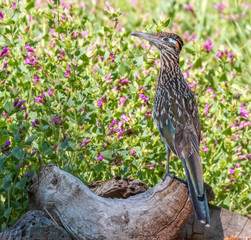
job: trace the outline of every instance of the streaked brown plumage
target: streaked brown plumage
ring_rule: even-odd
[[[153,115],[166,148],[168,161],[167,168],[164,178],[169,174],[169,164],[170,150],[174,153],[182,160],[186,173],[189,191],[196,214],[200,221],[207,226],[209,226],[209,216],[208,207],[203,178],[203,172],[201,164],[201,160],[199,151],[200,137],[200,123],[196,100],[193,93],[188,86],[184,79],[179,66],[179,54],[183,46],[183,41],[179,36],[173,33],[156,33],[152,34],[135,32],[131,35],[145,39],[152,43],[159,49],[161,56],[161,63],[154,100]]]

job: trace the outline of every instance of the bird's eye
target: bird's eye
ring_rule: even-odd
[[[168,37],[163,37],[162,39],[163,41],[167,41],[168,43],[169,39]]]

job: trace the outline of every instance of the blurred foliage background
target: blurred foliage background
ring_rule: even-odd
[[[152,107],[156,81],[160,64],[158,51],[145,41],[131,37],[130,32],[137,31],[157,32],[162,31],[173,32],[181,36],[185,44],[180,56],[180,65],[189,86],[195,92],[199,107],[202,129],[201,154],[205,181],[212,186],[216,196],[214,204],[244,215],[249,215],[251,199],[250,184],[250,161],[251,157],[250,132],[250,123],[251,51],[250,45],[251,21],[251,4],[241,1],[171,1],[122,0],[118,1],[58,1],[32,0],[16,1],[3,0],[0,4],[0,175],[0,215],[1,231],[12,225],[28,208],[27,186],[32,177],[42,164],[53,163],[81,179],[84,183],[111,178],[115,176],[138,178],[153,187],[160,181],[165,171],[166,157],[165,149],[152,118]],[[180,177],[185,178],[185,174],[180,160],[172,154],[170,164],[171,172]]]

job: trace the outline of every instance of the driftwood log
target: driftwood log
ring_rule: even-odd
[[[168,177],[165,181],[158,184],[154,187],[147,190],[147,185],[134,179],[114,179],[110,181],[101,181],[89,184],[90,190],[78,179],[70,174],[63,171],[53,165],[46,165],[41,167],[39,174],[33,179],[33,183],[30,188],[30,211],[23,216],[13,227],[0,234],[0,239],[41,239],[100,239],[115,239],[122,240],[137,239],[141,240],[148,239],[161,239],[165,240],[180,239],[187,239],[198,240],[203,239],[214,240],[218,240],[235,235],[244,240],[251,236],[251,222],[248,218],[238,215],[227,210],[210,205],[211,224],[211,228],[204,228],[196,219],[192,214],[193,210],[188,193],[186,184],[175,179]],[[45,237],[42,235],[38,238],[34,237],[34,231],[37,232],[43,230],[50,234]],[[109,199],[115,197],[128,199]],[[52,224],[47,224],[49,220]],[[48,218],[45,218],[45,212]],[[55,227],[55,231],[51,230]]]

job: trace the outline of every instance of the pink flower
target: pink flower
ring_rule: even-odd
[[[233,169],[230,169],[229,172],[231,175],[234,175],[235,173]]]
[[[4,46],[1,52],[0,57],[0,58],[7,57],[11,56],[10,55],[9,52],[9,48],[5,46],[5,48]]]
[[[67,78],[69,78],[70,74],[69,76],[69,72],[66,72],[64,76]]]
[[[223,12],[225,8],[226,8],[228,4],[225,2],[221,2],[223,3],[219,3],[215,5],[214,4],[214,8],[220,13]]]
[[[109,127],[109,128],[113,128],[116,123],[117,125],[117,121],[113,120]]]
[[[124,114],[123,114],[119,117],[122,119],[126,121],[127,123],[129,121],[126,115]]]
[[[5,111],[3,111],[2,113],[6,118],[7,116],[7,115]]]
[[[124,131],[122,128],[117,136],[117,138],[119,138],[123,135],[125,131]]]
[[[242,148],[242,146],[241,146],[237,148],[236,152],[239,153],[241,152]]]
[[[33,48],[32,49],[29,45],[25,45],[25,49],[29,52],[34,53],[35,52]]]
[[[81,147],[88,144],[90,141],[91,143],[91,139],[88,139],[86,140],[80,144],[80,148]]]
[[[189,42],[187,41],[192,41],[196,38],[196,34],[194,34],[190,35],[188,31],[186,31],[183,36],[183,40]]]
[[[241,115],[244,119],[248,119],[250,117],[248,112],[247,111],[243,106],[240,110],[240,117]]]
[[[88,32],[89,31],[85,30],[81,32],[82,37],[85,38],[83,37],[88,37]]]
[[[211,52],[214,45],[211,41],[210,38],[211,37],[208,37],[203,46],[203,48],[206,52],[210,53],[208,52]]]
[[[236,75],[236,71],[234,70],[233,70],[230,75],[232,77],[234,77]]]
[[[135,156],[136,152],[135,151],[131,151],[132,156]]]
[[[246,160],[246,155],[240,155],[239,154],[238,159],[242,160]]]
[[[97,103],[97,105],[101,107],[102,105],[102,101],[99,99]]]
[[[205,115],[208,115],[210,107],[211,106],[207,103],[205,107],[205,112],[204,110]]]
[[[240,164],[235,164],[235,167],[238,168],[240,167]]]
[[[186,10],[191,12],[194,13],[194,10],[192,6],[190,5],[184,5],[184,7]]]
[[[34,81],[35,85],[39,80],[39,77],[38,76],[34,76]]]
[[[101,153],[98,158],[98,162],[99,160],[101,162],[104,158],[104,157]]]
[[[127,97],[125,96],[120,99],[120,103],[119,106],[123,106],[125,102]]]
[[[191,77],[190,76],[189,71],[185,71],[187,72],[183,72],[183,75],[184,79]]]
[[[3,20],[4,16],[3,18],[3,14],[1,10],[0,11],[0,20]]]
[[[109,11],[111,7],[109,3],[107,2],[105,2],[107,8]]]
[[[202,149],[205,153],[208,152],[208,148],[204,145],[203,147],[202,145]]]
[[[148,101],[149,99],[149,97],[145,96],[145,95],[140,93],[139,96],[140,98],[145,100]]]
[[[36,64],[38,63],[28,60],[29,59],[25,59],[25,64],[32,66],[38,65]]]
[[[124,122],[123,121],[119,121],[118,124],[118,128],[121,129]]]
[[[123,85],[129,85],[131,82],[127,79],[120,79],[117,81]]]

